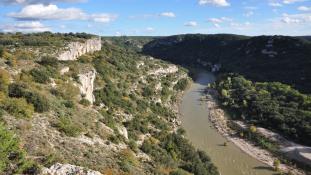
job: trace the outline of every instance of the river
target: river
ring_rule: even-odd
[[[203,96],[202,91],[206,86],[206,85],[215,81],[215,78],[213,74],[208,72],[201,72],[198,76],[197,80],[192,84],[190,88],[185,94],[182,101],[180,107],[181,119],[183,128],[186,130],[186,136],[192,143],[195,147],[201,150],[206,151],[211,158],[213,163],[217,166],[221,174],[222,175],[271,175],[275,173],[266,165],[257,160],[243,152],[240,149],[230,142],[229,141],[228,146],[223,146],[223,143],[227,140],[222,136],[213,128],[211,123],[208,118],[208,114],[206,105],[201,105],[200,98]]]

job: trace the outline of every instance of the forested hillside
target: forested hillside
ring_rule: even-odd
[[[231,74],[225,75],[219,78],[215,85],[220,95],[220,99],[223,106],[229,110],[233,119],[242,119],[254,125],[259,125],[277,132],[296,141],[310,146],[311,144],[310,137],[311,139],[311,96],[300,93],[289,86],[281,83],[274,82],[270,83],[268,82],[262,83],[250,81],[241,76]]]
[[[71,171],[78,172],[85,172],[90,169],[102,174],[190,174],[215,175],[219,172],[204,152],[195,149],[184,136],[184,130],[180,128],[177,116],[176,106],[181,93],[187,86],[189,79],[185,69],[151,57],[136,53],[133,49],[106,40],[102,40],[102,50],[80,56],[77,60],[65,61],[59,61],[57,55],[63,46],[72,42],[82,42],[95,36],[84,34],[54,34],[47,32],[35,34],[1,34],[0,39],[0,132],[0,174],[14,174],[18,173],[31,174],[61,171],[67,168]]]
[[[311,93],[311,43],[307,40],[294,37],[280,36],[266,36],[250,37],[235,35],[220,34],[218,35],[203,35],[197,34],[195,35],[180,35],[156,39],[144,46],[143,52],[152,55],[156,57],[161,58],[180,64],[188,66],[195,65],[200,65],[209,68],[216,64],[221,65],[220,72],[233,72],[241,74],[255,81],[278,81],[292,86],[302,92]]]

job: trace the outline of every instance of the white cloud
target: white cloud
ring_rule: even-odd
[[[298,2],[303,2],[307,0],[283,0],[283,3],[286,4],[290,4]]]
[[[225,7],[226,6],[230,6],[230,4],[231,3],[227,2],[227,0],[200,0],[198,1],[199,5],[206,5],[210,4],[212,5]]]
[[[151,27],[147,27],[146,30],[147,32],[151,32],[155,31],[155,29]]]
[[[210,18],[209,17],[208,22],[214,23],[212,24],[217,24],[225,22],[232,22],[233,20],[233,19],[226,17],[223,17],[219,18]]]
[[[283,14],[281,18],[281,20],[283,23],[290,24],[300,24],[311,23],[311,14]]]
[[[160,16],[173,18],[177,16],[172,12],[161,12],[163,13],[159,14]]]
[[[114,21],[117,17],[117,15],[109,14],[93,14],[89,16],[90,19],[96,22],[107,23]]]
[[[17,12],[9,13],[8,16],[14,18],[18,20],[89,20],[97,22],[108,23],[116,19],[117,17],[116,15],[108,14],[88,14],[81,10],[82,9],[74,8],[59,8],[55,5],[33,4],[35,5],[28,5],[22,8],[21,12]]]
[[[220,24],[216,23],[213,24],[216,28],[220,28]]]
[[[280,3],[276,2],[271,2],[270,1],[269,6],[276,7],[281,7],[284,6]]]
[[[184,25],[184,26],[191,27],[196,27],[198,25],[196,21],[188,21],[190,22],[186,22]]]
[[[302,6],[298,7],[298,10],[303,11],[311,11],[311,6],[309,7],[305,6]]]
[[[37,21],[33,21],[31,22],[23,22],[17,23],[13,25],[8,25],[0,26],[0,30],[4,32],[39,32],[50,31],[52,30],[48,27],[47,27],[41,23]]]

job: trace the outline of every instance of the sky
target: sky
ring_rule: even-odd
[[[311,0],[0,0],[0,32],[40,32],[44,31],[59,32],[83,32],[106,36],[134,35],[161,36],[190,33],[203,33],[205,34],[228,33],[255,36],[258,35],[311,35]]]

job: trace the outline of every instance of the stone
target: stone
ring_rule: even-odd
[[[82,167],[69,164],[63,164],[57,163],[48,168],[43,168],[41,175],[77,175],[102,175],[101,173],[97,171],[89,170],[85,168]]]
[[[80,92],[84,97],[87,100],[92,104],[95,102],[95,96],[93,94],[94,86],[94,82],[96,77],[96,73],[97,73],[95,69],[92,70],[84,74],[78,74],[79,79],[80,83],[79,88],[80,88]]]
[[[101,39],[99,38],[95,38],[91,39],[85,40],[87,41],[83,43],[79,42],[75,42],[69,43],[67,50],[63,51],[58,57],[58,60],[63,61],[70,61],[77,60],[77,58],[84,54],[88,53],[92,53],[92,52],[101,50]]]

